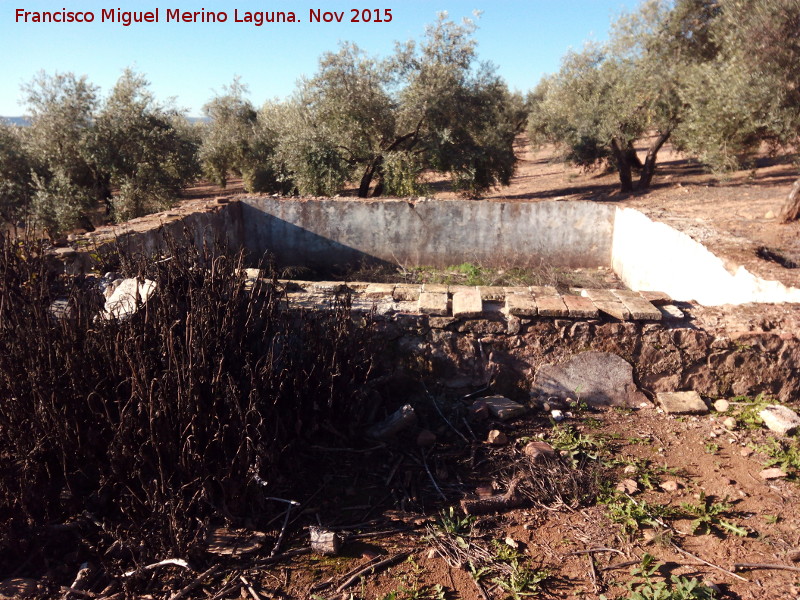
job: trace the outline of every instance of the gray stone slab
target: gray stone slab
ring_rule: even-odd
[[[422,287],[422,292],[443,293],[448,293],[448,285],[444,284],[433,284],[425,283]]]
[[[521,317],[533,317],[537,315],[538,311],[535,300],[528,294],[508,293],[505,298],[506,308],[507,315]]]
[[[663,306],[661,305],[671,304],[673,301],[671,297],[664,292],[656,291],[643,291],[641,290],[637,292],[642,298],[657,306]]]
[[[528,409],[523,405],[502,396],[496,395],[481,398],[481,401],[486,404],[491,414],[502,421],[505,421],[523,415]]]
[[[531,393],[546,398],[571,398],[583,401],[592,406],[614,406],[637,407],[648,400],[638,389],[633,380],[633,370],[630,364],[616,354],[597,352],[584,352],[574,356],[566,362],[560,365],[546,364],[539,367],[536,373]]]
[[[420,313],[435,316],[448,316],[448,294],[445,292],[430,292],[422,291],[418,301],[418,309]]]
[[[505,295],[512,294],[517,294],[521,295],[530,296],[531,295],[529,287],[525,286],[504,286],[503,288]]]
[[[657,401],[666,413],[671,414],[704,414],[710,411],[698,393],[694,391],[684,391],[682,392],[659,392],[656,396]]]
[[[479,291],[475,287],[457,291],[453,294],[452,301],[452,315],[456,318],[473,318],[480,317],[483,311],[482,306],[482,300]]]
[[[598,289],[587,289],[583,292],[593,303],[598,310],[615,318],[621,320],[626,320],[630,319],[630,312],[614,293],[610,290]]]

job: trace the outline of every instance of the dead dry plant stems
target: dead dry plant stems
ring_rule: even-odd
[[[748,582],[749,580],[739,575],[720,566],[705,560],[692,553],[681,548],[673,542],[670,542],[673,548],[682,554],[700,562],[725,574],[741,581]]]
[[[188,584],[170,596],[168,600],[180,600],[199,587],[203,582],[205,580],[212,577],[217,574],[222,567],[219,565],[214,565],[199,575]]]
[[[341,584],[337,587],[336,592],[340,593],[355,583],[360,578],[377,572],[378,571],[398,563],[406,559],[410,554],[410,552],[403,552],[366,566],[357,571],[349,577]]]
[[[800,567],[795,567],[787,565],[768,563],[735,563],[733,566],[734,570],[745,569],[757,569],[778,570],[782,570],[796,572],[800,572]]]

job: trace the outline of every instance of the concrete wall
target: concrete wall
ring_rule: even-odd
[[[245,247],[254,254],[271,251],[280,265],[304,265],[317,268],[367,261],[413,266],[424,265],[441,267],[473,261],[488,266],[521,265],[543,261],[554,266],[587,267],[610,266],[614,207],[587,202],[559,202],[517,203],[450,200],[431,200],[412,202],[403,200],[297,199],[261,197],[242,199],[243,232]]]
[[[800,302],[800,289],[788,287],[778,281],[768,281],[755,276],[740,265],[729,270],[721,259],[687,235],[663,223],[653,221],[640,212],[629,208],[618,208],[616,215],[613,235],[612,268],[626,285],[634,290],[656,290],[665,292],[677,300],[694,300],[703,305],[741,304],[751,302]]]

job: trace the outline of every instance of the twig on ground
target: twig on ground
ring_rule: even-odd
[[[159,562],[151,564],[123,573],[123,577],[130,577],[163,566],[172,565],[181,567],[187,569],[192,570],[188,563],[182,559],[166,559]]]
[[[423,383],[423,389],[433,405],[436,411],[442,419],[465,443],[469,443],[469,440],[457,429],[454,426],[445,416],[439,407],[434,397],[428,392],[427,387],[426,388]]]
[[[598,581],[598,573],[594,561],[593,554],[589,553],[586,555],[589,562],[590,574],[595,594],[599,594],[601,590]]]
[[[352,585],[361,577],[377,572],[377,571],[397,563],[403,560],[409,556],[410,552],[403,552],[368,566],[362,568],[348,578],[341,584],[337,587],[336,592],[339,593],[343,591]]]
[[[735,563],[733,566],[734,570],[745,569],[760,569],[783,570],[795,572],[800,572],[800,567],[795,567],[787,565],[766,563]]]
[[[670,543],[677,551],[698,561],[710,567],[720,571],[732,577],[742,581],[749,581],[749,580],[717,565],[709,562],[681,548],[673,542]]]
[[[590,554],[602,552],[611,552],[616,553],[620,555],[625,556],[623,552],[617,549],[604,547],[598,547],[596,548],[592,548],[581,550],[576,551],[565,554],[564,556],[571,556],[583,554]]]
[[[182,589],[170,596],[169,600],[179,600],[190,593],[202,584],[203,580],[216,574],[220,569],[220,565],[214,565],[199,575]]]
[[[437,483],[427,463],[426,456],[425,458],[424,452],[421,451],[423,465],[434,487],[442,499],[446,501],[447,498]]]
[[[245,577],[243,575],[239,577],[240,581],[244,584],[246,590],[251,596],[255,600],[262,600],[261,596],[257,593]]]

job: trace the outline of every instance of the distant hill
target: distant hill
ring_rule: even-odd
[[[25,117],[0,117],[0,119],[8,122],[15,125],[24,126],[28,126],[31,122]]]

